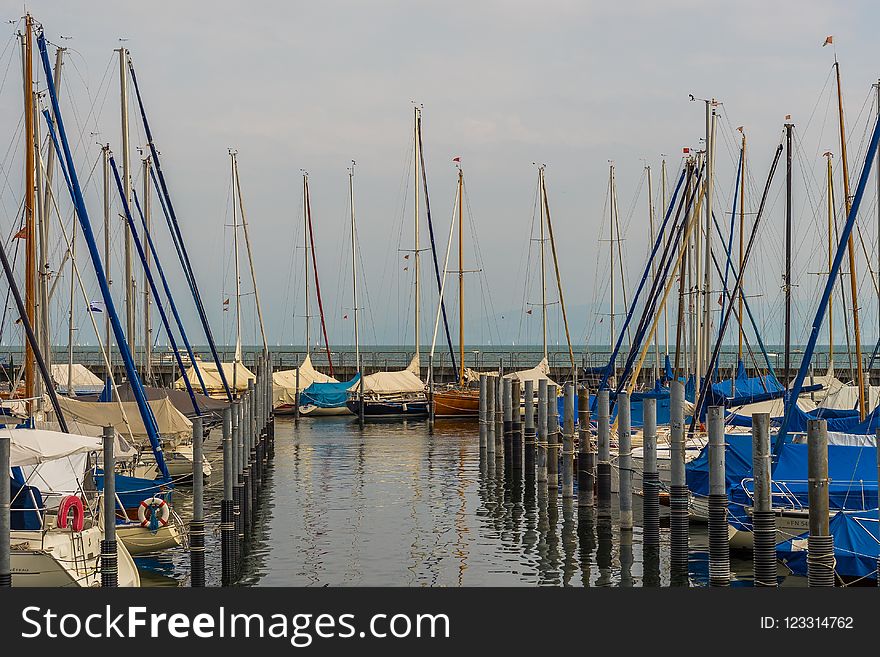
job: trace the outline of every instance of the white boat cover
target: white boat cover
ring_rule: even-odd
[[[516,378],[521,384],[529,380],[536,383],[540,380],[546,380],[550,384],[557,385],[549,376],[550,369],[547,359],[543,359],[534,368],[512,372],[505,374],[504,378],[511,379]],[[491,377],[498,375],[498,371],[479,372],[470,368],[465,368],[465,380],[470,383],[475,383],[479,381],[480,375],[484,374]]]
[[[841,385],[827,391],[824,397],[818,405],[820,408],[850,410],[858,408],[858,386],[848,385]],[[872,409],[876,407],[880,398],[880,386],[870,386],[869,391],[868,408]]]
[[[85,453],[102,450],[103,446],[100,438],[40,429],[19,429],[1,428],[1,432],[10,437],[10,467],[31,466],[45,462]]]
[[[136,402],[86,402],[59,396],[59,402],[66,417],[89,424],[101,427],[111,425],[124,436],[129,436],[138,445],[145,446],[150,443]],[[190,440],[192,433],[192,422],[174,406],[168,398],[147,401],[156,420],[161,437],[164,441],[176,444]],[[120,404],[124,409],[130,426],[126,426]]]
[[[69,431],[73,432],[80,435],[98,438],[103,440],[103,427],[98,426],[85,423],[71,417],[65,417]],[[114,455],[116,461],[126,461],[136,456],[138,452],[128,441],[128,440],[117,431],[115,436]],[[35,420],[35,428],[57,432],[61,431],[60,425],[57,421],[51,420]]]
[[[105,384],[102,380],[81,364],[73,364],[70,370],[72,374],[71,384],[75,391],[94,392],[99,392],[103,390]],[[51,364],[51,375],[56,387],[66,390],[68,383],[68,363],[61,364]]]
[[[785,410],[784,406],[785,400],[781,398],[735,407],[731,407],[728,411],[745,416],[750,416],[754,413],[769,413],[771,417],[780,417],[784,415]],[[809,412],[815,410],[817,406],[809,397],[810,393],[806,393],[798,399],[798,407],[805,412]]]
[[[291,405],[295,404],[297,373],[297,368],[284,370],[273,373],[273,406],[276,408],[283,405]],[[307,355],[299,367],[300,393],[313,383],[337,383],[337,379],[317,371],[313,366],[309,355]]]
[[[226,381],[232,391],[234,382],[235,391],[242,392],[246,390],[248,379],[256,379],[256,375],[241,363],[221,363]],[[209,395],[216,395],[221,394],[225,396],[223,381],[216,364],[212,361],[206,361],[196,358],[196,362]],[[187,376],[194,390],[200,390],[199,380],[194,367],[190,366],[187,371]],[[182,376],[175,381],[175,387],[182,390],[186,388],[185,381]]]
[[[425,391],[425,384],[420,378],[420,369],[419,356],[415,355],[407,368],[399,371],[387,371],[374,373],[363,377],[364,391],[377,394],[419,393]],[[352,390],[359,390],[359,382],[352,386]]]

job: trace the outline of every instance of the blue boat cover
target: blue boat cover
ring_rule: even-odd
[[[725,436],[725,459],[726,481],[728,489],[738,487],[743,479],[751,476],[751,466],[752,436],[747,434],[734,434]],[[695,495],[709,497],[709,470],[708,447],[704,447],[699,456],[690,462],[686,464],[686,480],[689,491]]]
[[[348,392],[351,387],[359,382],[360,378],[360,374],[356,374],[352,379],[346,382],[328,382],[324,383],[314,382],[302,391],[299,402],[303,405],[310,404],[322,408],[331,408],[344,407],[348,398]]]
[[[161,497],[167,500],[173,486],[166,482],[117,474],[115,478],[116,494],[125,509],[136,509],[143,500],[153,497]],[[100,468],[95,470],[95,483],[98,491],[103,491],[103,472]]]
[[[878,557],[880,557],[877,511],[872,512],[848,512],[840,511],[830,520],[830,532],[834,539],[835,571],[839,577],[877,579]],[[808,572],[806,543],[807,533],[799,537],[791,539],[777,545],[777,555],[794,574],[806,576]]]
[[[876,463],[876,448],[867,446],[830,445],[828,449],[829,479],[829,508],[840,510],[862,510],[876,508],[878,503],[878,489]],[[772,470],[772,504],[774,508],[809,508],[808,475],[808,445],[799,443],[786,443],[782,448],[778,459]],[[734,528],[752,531],[751,518],[744,509],[752,505],[753,481],[740,481],[732,483],[729,489],[729,519]]]

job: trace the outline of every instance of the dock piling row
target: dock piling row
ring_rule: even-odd
[[[592,507],[594,503],[595,469],[595,452],[593,451],[590,427],[590,412],[589,393],[587,387],[583,386],[578,389],[578,426],[579,434],[577,479],[578,483],[578,507]]]
[[[725,461],[724,406],[709,406],[707,414],[708,424],[709,468],[708,530],[709,538],[709,574],[710,586],[730,586],[730,555],[727,510],[728,504]]]
[[[754,497],[752,518],[753,526],[753,563],[754,583],[756,587],[774,587],[778,586],[776,547],[776,520],[771,504],[770,434],[770,413],[754,413],[752,417],[752,456],[754,484]]]
[[[828,445],[827,420],[808,420],[808,475],[809,521],[808,554],[807,560],[808,568],[808,586],[813,587],[833,587],[835,583],[835,573],[834,540],[830,532],[829,494],[828,487]]]

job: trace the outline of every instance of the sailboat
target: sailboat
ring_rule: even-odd
[[[358,371],[350,381],[339,382],[331,377],[313,371],[309,357],[307,355],[307,364],[312,371],[306,370],[305,374],[312,379],[312,384],[301,387],[300,404],[299,411],[300,415],[315,416],[347,415],[352,413],[347,405],[349,391],[356,390],[360,381],[361,373],[358,294],[357,279],[357,235],[355,218],[354,189],[353,183],[355,163],[352,159],[352,165],[349,169],[349,188],[352,278],[355,360]],[[300,369],[300,381],[302,385],[303,370],[306,363]],[[326,379],[322,381],[318,377]]]
[[[305,297],[304,301],[305,341],[306,354],[298,368],[278,371],[273,374],[273,407],[276,415],[291,415],[296,413],[297,396],[314,383],[339,383],[332,375],[332,360],[330,360],[331,375],[322,374],[313,365],[311,359],[311,303],[309,271],[313,268],[321,323],[328,359],[331,357],[325,324],[317,273],[317,260],[314,251],[314,239],[312,228],[308,173],[303,171],[303,217],[304,239],[303,237]],[[310,405],[308,412],[312,414],[318,411],[318,406]]]
[[[429,414],[429,403],[425,383],[421,378],[420,367],[420,252],[419,230],[420,224],[420,202],[419,198],[420,172],[424,170],[421,155],[421,110],[419,106],[414,106],[414,243],[413,256],[414,278],[414,354],[408,366],[404,370],[379,372],[364,376],[356,391],[350,392],[347,406],[353,414],[360,416],[362,410],[364,418],[426,418]]]
[[[435,391],[433,396],[434,404],[434,416],[439,417],[473,417],[479,414],[479,388],[472,387],[473,377],[466,378],[466,372],[464,354],[465,344],[464,339],[464,274],[463,251],[463,171],[459,163],[458,172],[457,199],[458,203],[458,273],[459,311],[459,367],[457,384]]]

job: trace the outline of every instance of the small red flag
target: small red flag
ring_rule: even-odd
[[[830,44],[833,44],[833,37],[834,36],[831,35],[827,36],[823,44],[823,47]]]
[[[349,319],[348,318],[348,316],[346,313],[343,318],[345,320]]]
[[[454,157],[452,161],[455,162],[460,163],[461,159],[460,156]]]
[[[532,309],[530,309],[526,311],[526,315],[527,314],[531,315],[532,313]]]
[[[407,254],[405,256],[404,254],[404,259],[407,260],[408,260],[410,256],[411,255]]]
[[[13,239],[25,239],[28,237],[27,230],[27,226],[23,226],[13,237]]]
[[[688,147],[684,147],[682,150],[682,153],[685,154],[689,154],[690,150]]]

